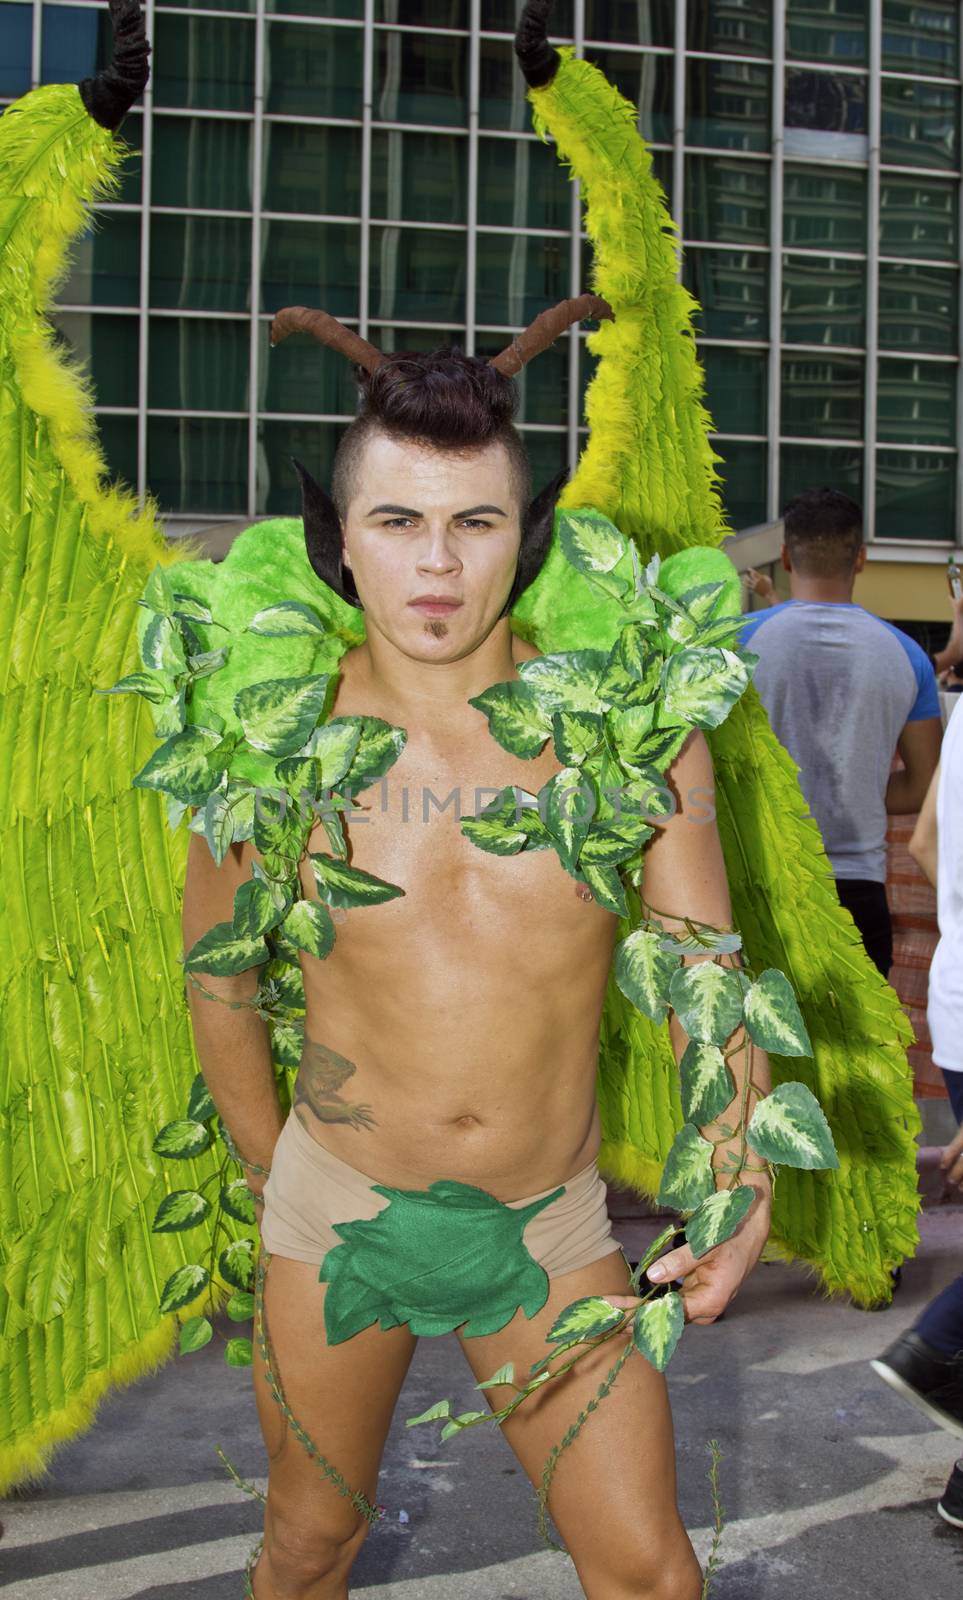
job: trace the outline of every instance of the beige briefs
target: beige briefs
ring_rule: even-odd
[[[333,1155],[307,1132],[292,1110],[286,1121],[272,1156],[271,1173],[265,1184],[261,1234],[268,1253],[320,1266],[328,1252],[342,1242],[332,1225],[377,1216],[390,1202],[372,1188],[377,1181]],[[594,1161],[564,1183],[564,1193],[530,1221],[522,1234],[525,1248],[551,1279],[579,1269],[620,1249],[612,1233],[606,1202],[606,1187]],[[562,1187],[555,1185],[537,1195],[505,1203],[513,1208],[522,1208]]]

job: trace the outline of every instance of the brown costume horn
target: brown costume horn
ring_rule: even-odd
[[[602,298],[589,292],[576,298],[566,299],[538,315],[525,331],[514,338],[509,346],[489,362],[503,376],[513,377],[534,357],[543,352],[569,327],[585,318],[614,320],[613,308]]]
[[[271,329],[271,343],[274,347],[293,331],[307,332],[320,342],[332,348],[369,372],[374,372],[385,360],[385,354],[325,311],[301,306],[283,308],[273,318]]]

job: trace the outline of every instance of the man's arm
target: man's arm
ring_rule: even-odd
[[[714,810],[714,776],[709,748],[702,731],[694,730],[667,773],[678,807],[646,847],[643,894],[651,913],[671,932],[684,932],[683,916],[716,927],[732,928],[732,913],[724,860]],[[769,1233],[771,1185],[767,1167],[749,1150],[749,1166],[738,1179],[757,1188],[759,1197],[733,1237],[695,1261],[688,1246],[672,1251],[648,1271],[650,1279],[684,1279],[682,1295],[688,1321],[710,1323],[722,1313],[757,1260]],[[771,1087],[767,1054],[755,1045],[751,1046],[751,1086],[748,1081],[750,1050],[742,1024],[726,1042],[726,1051],[738,1047],[728,1061],[736,1086],[736,1097],[716,1121],[700,1130],[708,1140],[719,1140],[714,1155],[717,1187],[727,1187],[733,1174],[725,1169],[730,1154],[741,1155],[741,1139],[722,1136],[719,1124],[733,1126],[750,1117],[759,1097]],[[670,1012],[669,1023],[675,1057],[680,1060],[688,1039],[675,1014]],[[718,958],[726,965],[742,965],[738,953]],[[684,957],[685,965],[712,958],[710,953]]]
[[[187,990],[197,1052],[207,1087],[243,1162],[269,1169],[273,1150],[283,1122],[272,1064],[268,1025],[248,1004],[257,989],[259,969],[252,969],[229,978],[200,973],[187,975]],[[231,845],[221,866],[217,866],[203,837],[190,835],[183,908],[182,925],[185,952],[216,923],[232,919],[235,890],[250,877],[252,845]],[[262,1192],[265,1176],[246,1167],[245,1176],[255,1196]]]
[[[901,814],[919,812],[939,759],[942,736],[942,725],[939,717],[924,717],[905,724],[897,742],[897,748],[905,770],[890,773],[885,798],[886,811],[890,814]]]
[[[933,887],[937,886],[938,843],[936,801],[939,782],[940,765],[938,761],[908,845],[909,853],[923,870]]]

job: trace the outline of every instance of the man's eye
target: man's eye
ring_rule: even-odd
[[[391,527],[411,526],[411,520],[403,517],[398,517],[386,520],[381,526]]]
[[[474,518],[464,519],[463,525],[469,527],[487,529],[491,527],[491,523],[483,519]]]

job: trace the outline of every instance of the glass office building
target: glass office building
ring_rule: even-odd
[[[92,368],[104,444],[113,470],[156,495],[173,524],[296,510],[292,454],[324,476],[354,401],[348,364],[303,337],[269,350],[270,314],[284,304],[321,305],[387,349],[451,342],[493,353],[547,304],[587,287],[588,249],[580,233],[577,192],[535,136],[511,45],[518,0],[206,0],[148,5],[154,71],[144,106],[123,129],[135,149],[118,196],[100,208],[60,297],[59,329]],[[946,0],[558,0],[554,26],[631,97],[685,242],[684,279],[701,303],[700,342],[733,528],[764,522],[801,486],[829,481],[863,500],[869,537],[936,561],[960,537],[960,4]],[[0,0],[0,101],[7,103],[34,84],[89,76],[110,52],[107,9],[76,0]],[[582,328],[523,373],[521,418],[540,480],[575,458],[590,367]]]

